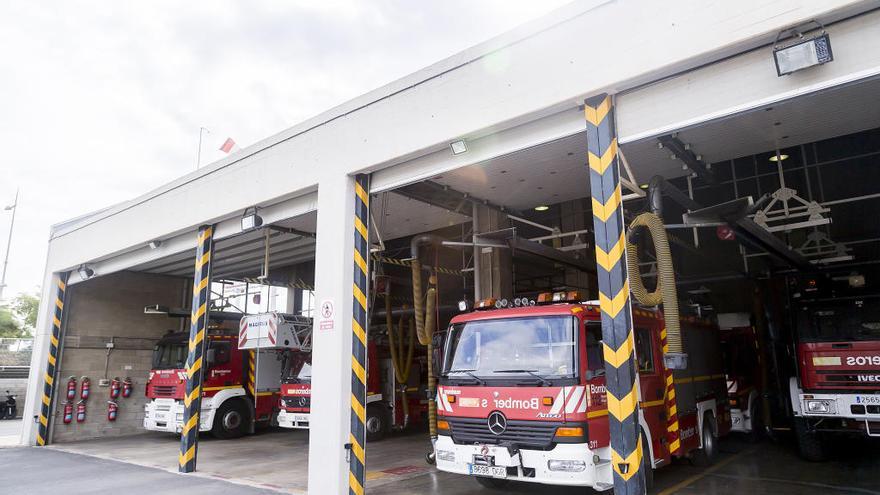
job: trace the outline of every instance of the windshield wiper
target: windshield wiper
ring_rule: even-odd
[[[510,369],[506,370],[493,370],[493,373],[526,373],[540,380],[543,386],[550,386],[551,382],[546,378],[534,372],[538,370],[516,369]]]
[[[442,375],[448,377],[452,373],[464,373],[468,375],[480,385],[486,385],[485,381],[472,373],[472,371],[477,371],[475,370],[453,369],[455,370],[449,370]]]

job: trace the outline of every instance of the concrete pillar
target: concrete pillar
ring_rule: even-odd
[[[597,272],[606,376],[606,388],[614,488],[615,495],[641,495],[645,493],[645,475],[641,468],[643,452],[640,435],[638,396],[638,377],[635,359],[632,312],[627,274],[624,232],[624,222],[613,110],[610,96],[603,95],[585,100],[585,112],[594,232],[595,232]]]
[[[34,343],[30,366],[31,370],[43,370],[49,354],[55,311],[55,293],[56,287],[54,282],[56,275],[47,267],[43,281],[37,323],[35,328]],[[35,421],[39,416],[42,403],[41,394],[37,391],[42,391],[45,385],[44,373],[32,372],[28,377],[28,392],[22,411],[22,420],[21,445],[36,445],[39,422]],[[50,243],[47,259],[51,259],[52,247]]]
[[[511,251],[505,248],[477,247],[474,252],[478,254],[478,261],[475,261],[475,277],[480,277],[475,283],[476,300],[492,297],[501,298],[511,298],[513,294],[513,263]],[[496,210],[477,205],[474,209],[475,220],[473,225],[478,226],[479,231],[475,231],[475,238],[479,234],[501,230],[509,227],[509,222],[506,215]]]
[[[353,306],[352,301],[354,277],[353,264],[354,241],[355,191],[354,178],[347,176],[327,176],[319,181],[315,270],[316,276],[316,306],[313,340],[312,383],[308,489],[311,494],[336,495],[349,494],[349,460],[346,445],[350,443],[351,367]]]

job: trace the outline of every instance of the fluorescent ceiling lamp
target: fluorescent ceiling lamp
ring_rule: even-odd
[[[774,47],[773,53],[778,76],[782,76],[811,67],[824,64],[833,60],[833,56],[828,34],[824,33],[822,35],[808,39],[804,39],[788,46],[781,46]]]
[[[534,208],[534,210],[539,211],[545,211],[549,210],[549,206],[545,205],[539,205]]]
[[[459,140],[451,143],[450,144],[451,149],[454,155],[458,155],[464,153],[468,151],[466,143],[464,140]]]
[[[789,155],[785,154],[781,154],[777,155],[772,155],[768,160],[772,162],[783,161],[789,158]]]

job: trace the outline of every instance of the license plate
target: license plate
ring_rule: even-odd
[[[855,396],[855,404],[880,404],[880,395],[872,395],[868,396]]]
[[[304,422],[309,420],[309,417],[307,416],[299,415],[295,415],[294,417],[294,421],[299,422]]]
[[[167,419],[167,415],[164,413],[156,413],[155,415],[155,419],[158,421],[166,421]]]
[[[507,471],[505,467],[501,466],[488,466],[469,464],[469,473],[476,476],[480,476],[498,478],[507,478]]]

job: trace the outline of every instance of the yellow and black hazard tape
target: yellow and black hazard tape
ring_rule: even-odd
[[[593,218],[595,235],[598,283],[606,375],[606,386],[615,494],[644,494],[644,475],[641,471],[643,456],[638,415],[637,367],[635,363],[631,305],[626,267],[624,220],[622,207],[616,135],[611,97],[607,94],[585,100],[585,118],[587,126],[587,143]]]
[[[65,300],[66,288],[69,272],[62,272],[55,279],[55,301],[49,350],[44,377],[44,388],[41,400],[41,407],[36,442],[38,446],[44,446],[49,442],[48,433],[54,395],[54,384],[57,362],[59,354],[59,344],[61,340],[63,312]]]
[[[384,257],[375,254],[371,256],[373,261],[393,265],[405,267],[410,267],[412,264],[412,260]],[[461,276],[463,271],[459,270],[441,267],[432,267],[432,269],[438,273],[452,275]]]
[[[314,285],[305,282],[301,280],[290,282],[282,282],[250,277],[241,278],[241,281],[251,284],[266,285],[277,287],[284,287],[304,290],[313,291],[315,290]]]
[[[178,462],[178,468],[180,473],[190,473],[196,471],[203,375],[203,359],[206,341],[206,331],[209,315],[208,306],[210,298],[211,271],[213,251],[213,237],[214,227],[209,224],[199,227],[197,249],[195,263],[191,322],[188,346],[188,357],[186,363],[186,381],[183,424]]]
[[[366,475],[365,464],[365,451],[366,431],[365,426],[367,391],[366,381],[367,353],[367,301],[369,273],[368,269],[369,251],[369,194],[368,175],[361,174],[355,177],[355,195],[354,199],[355,221],[353,260],[353,312],[352,329],[350,423],[349,447],[350,451],[349,462],[349,495],[363,495]]]

